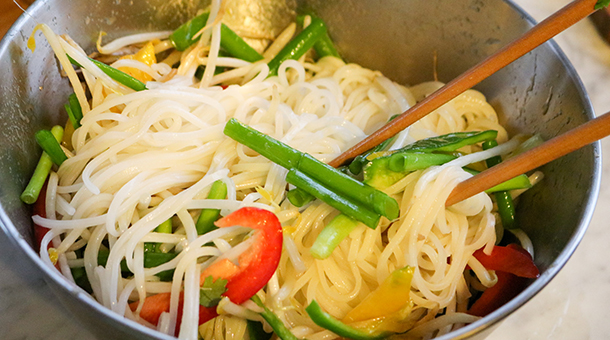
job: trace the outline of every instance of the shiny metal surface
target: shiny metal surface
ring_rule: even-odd
[[[62,108],[70,91],[67,80],[59,77],[56,63],[48,44],[37,34],[38,48],[34,54],[26,48],[26,39],[38,21],[47,23],[58,33],[68,33],[85,48],[92,50],[99,30],[108,32],[110,39],[134,32],[174,28],[205,6],[205,0],[78,0],[38,0],[0,43],[0,111],[0,227],[45,274],[50,285],[77,317],[102,339],[165,339],[169,338],[113,315],[79,291],[68,285],[59,275],[44,267],[32,247],[30,210],[20,202],[19,195],[35,166],[39,153],[33,138],[35,130],[66,121]],[[328,0],[306,1],[298,0],[299,10],[313,10],[327,22],[331,36],[346,59],[380,71],[396,81],[411,84],[433,79],[435,54],[438,60],[437,72],[440,80],[448,81],[531,27],[531,20],[512,5],[501,0],[464,0],[456,1],[428,0],[386,0],[382,2],[366,0],[332,1]],[[599,188],[600,170],[599,145],[595,144],[545,166],[545,182],[523,197],[518,210],[519,222],[535,243],[537,263],[544,274],[518,297],[491,315],[442,339],[463,338],[475,334],[472,339],[484,337],[494,323],[524,303],[545,285],[565,263],[580,240],[590,219]],[[592,117],[592,110],[576,74],[554,44],[546,44],[479,85],[478,89],[485,93],[511,132],[539,133],[548,138],[578,125]]]

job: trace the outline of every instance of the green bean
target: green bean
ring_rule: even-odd
[[[503,227],[507,229],[512,229],[516,228],[515,217],[515,210],[513,201],[511,195],[506,191],[494,192],[494,196],[498,207],[498,213],[501,219]],[[496,156],[486,160],[487,165],[489,168],[501,163],[502,161],[501,156]],[[483,149],[486,150],[494,147],[499,144],[494,140],[483,143]]]
[[[343,214],[339,214],[325,226],[316,239],[310,250],[311,255],[315,258],[320,259],[325,259],[329,257],[337,246],[358,226],[358,221],[355,220]]]
[[[273,162],[287,169],[297,169],[318,181],[324,186],[356,202],[369,207],[376,213],[384,216],[391,220],[396,219],[399,213],[398,202],[379,190],[362,183],[305,153],[299,151],[275,139],[239,122],[232,118],[226,125],[224,131],[226,135],[256,151]]]
[[[136,91],[141,91],[147,89],[146,85],[137,79],[119,70],[101,62],[91,58],[88,59],[95,64],[100,70],[114,80]],[[70,61],[73,65],[83,68],[79,63],[69,56],[68,57]]]
[[[70,118],[75,129],[81,126],[80,121],[82,120],[83,116],[82,109],[77,97],[75,93],[72,93],[69,97],[69,105],[74,118],[73,117],[74,121],[72,121],[72,117]],[[76,125],[74,124],[76,121]]]
[[[220,44],[222,48],[232,56],[246,61],[253,62],[264,59],[262,56],[225,24],[221,24],[221,40]],[[210,13],[206,12],[192,19],[181,26],[171,34],[170,39],[175,48],[179,51],[183,51],[196,42],[195,35],[204,28],[208,20],[209,14]]]
[[[326,27],[322,20],[313,17],[311,24],[301,32],[292,40],[268,63],[269,69],[269,76],[273,76],[277,75],[278,70],[283,61],[291,59],[297,60],[307,52],[326,32]]]
[[[276,335],[283,340],[299,340],[284,324],[279,317],[263,304],[260,298],[256,294],[250,299],[253,301],[261,308],[264,310],[260,314],[271,327]]]
[[[173,231],[172,221],[171,218],[158,225],[155,229],[155,232],[162,233],[171,234]],[[145,253],[148,252],[161,252],[159,243],[151,242],[146,242],[144,245],[144,249]]]
[[[370,228],[375,229],[379,223],[380,215],[368,209],[360,204],[342,196],[328,189],[312,178],[300,171],[293,168],[294,169],[290,169],[286,177],[287,182],[294,185],[319,199],[348,216],[362,222]]]
[[[309,194],[301,189],[297,188],[296,188],[289,191],[286,196],[291,203],[292,204],[297,207],[301,207],[307,204],[315,199],[315,197]]]
[[[218,220],[220,213],[220,209],[203,209],[200,214],[196,223],[196,227],[198,235],[202,235],[214,230],[218,228],[214,224],[215,221]],[[225,183],[220,180],[216,180],[212,185],[209,193],[207,197],[209,199],[225,199],[227,195],[227,188]]]
[[[20,198],[24,203],[29,204],[35,203],[48,176],[52,167],[53,163],[50,156],[45,152],[43,150],[38,163],[28,184],[20,196]],[[63,138],[63,128],[60,126],[55,126],[51,129],[51,133],[57,142],[61,141]]]
[[[329,314],[323,311],[317,302],[314,299],[305,310],[314,323],[321,327],[325,328],[338,335],[345,338],[357,340],[373,340],[386,338],[389,334],[385,333],[375,334],[374,331],[367,331],[354,328],[336,319]]]
[[[314,44],[313,48],[316,52],[317,56],[320,58],[327,56],[333,56],[341,59],[341,57],[334,45],[334,44],[327,32]],[[305,15],[300,15],[302,16],[297,16],[297,21],[303,28],[304,24]],[[313,19],[314,17],[310,15]]]

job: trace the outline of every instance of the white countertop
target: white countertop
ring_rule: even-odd
[[[606,230],[610,215],[610,187],[607,183],[610,177],[610,139],[605,139],[602,143],[605,157],[601,192],[592,222],[582,242],[566,266],[551,283],[529,302],[508,318],[489,336],[489,340],[523,339],[534,340],[610,339],[610,323],[607,318],[610,300],[610,266],[608,261],[610,240],[610,231]],[[76,339],[88,340],[93,338],[87,330],[78,324],[62,306],[30,263],[18,257],[4,236],[0,233],[0,338],[9,340],[24,339],[46,339],[53,340]],[[607,89],[610,82],[610,47],[597,35],[590,21],[582,21],[555,39],[574,65],[587,89],[597,115],[610,111],[610,96]],[[569,0],[514,0],[537,20],[541,20],[569,2]]]

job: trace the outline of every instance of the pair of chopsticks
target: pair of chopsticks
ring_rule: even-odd
[[[532,28],[520,38],[506,46],[477,65],[473,67],[432,94],[330,162],[329,165],[337,167],[393,136],[449,101],[571,26],[595,12],[598,0],[575,0]],[[446,206],[452,205],[514,177],[543,165],[604,137],[610,135],[610,113],[607,113],[518,156],[503,162],[457,185],[446,202]]]

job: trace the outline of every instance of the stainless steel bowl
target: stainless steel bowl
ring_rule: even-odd
[[[206,4],[204,0],[132,0],[128,1],[70,0],[38,0],[19,20],[0,43],[0,130],[0,225],[7,238],[38,268],[61,300],[94,334],[105,339],[170,339],[165,336],[115,315],[66,283],[61,276],[46,267],[33,249],[31,210],[18,199],[34,168],[40,153],[33,138],[35,130],[66,121],[62,106],[71,90],[67,80],[60,77],[52,51],[43,39],[38,39],[38,48],[34,54],[26,48],[27,39],[37,22],[47,23],[58,33],[68,33],[87,50],[93,50],[98,31],[105,31],[112,38],[135,32],[175,28]],[[533,23],[532,19],[507,0],[463,0],[457,1],[429,0],[386,0],[382,2],[370,0],[304,0],[297,3],[300,9],[313,10],[327,22],[331,36],[346,59],[380,71],[394,80],[408,85],[433,79],[433,58],[438,57],[437,72],[440,80],[448,81],[526,31]],[[490,315],[442,338],[483,338],[497,323],[531,298],[549,282],[566,262],[580,241],[591,218],[599,188],[601,168],[599,144],[593,144],[544,167],[545,181],[525,194],[518,208],[518,218],[522,227],[532,239],[536,252],[536,262],[543,274],[515,299]],[[592,108],[577,75],[555,43],[547,43],[477,86],[500,113],[503,122],[510,132],[538,133],[547,139],[593,118]]]

